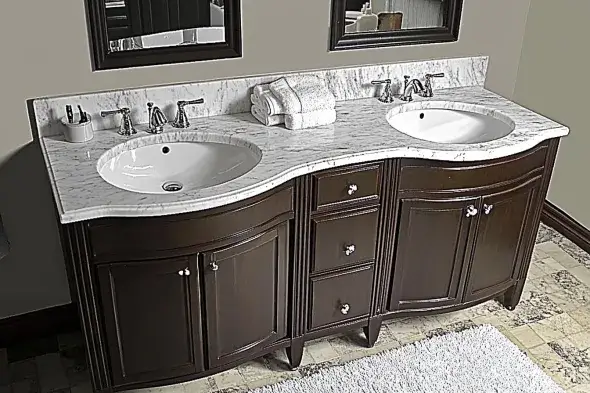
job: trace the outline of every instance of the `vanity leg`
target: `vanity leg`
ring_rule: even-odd
[[[507,310],[513,311],[516,307],[520,301],[524,286],[524,280],[520,280],[517,284],[507,290],[504,294],[501,299],[501,303]]]
[[[369,319],[369,324],[363,328],[364,333],[367,340],[367,345],[369,348],[373,347],[378,338],[382,324],[382,320],[381,316],[376,316]]]
[[[291,346],[286,348],[286,353],[290,363],[291,369],[295,369],[299,367],[301,363],[303,355],[304,341],[302,337],[298,337],[291,340]]]

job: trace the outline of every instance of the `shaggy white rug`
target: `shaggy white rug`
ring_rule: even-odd
[[[560,393],[564,392],[549,376],[545,374],[512,343],[496,329],[490,326],[483,326],[457,333],[451,333],[420,342],[397,349],[322,370],[310,376],[256,389],[252,393],[447,393],[463,392],[476,393]]]

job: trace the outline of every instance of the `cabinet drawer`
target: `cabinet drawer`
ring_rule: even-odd
[[[341,204],[360,202],[379,202],[381,163],[374,163],[363,165],[349,166],[342,170],[334,170],[322,172],[314,175],[316,183],[316,187],[315,210],[327,209],[331,207],[336,207]]]
[[[340,273],[311,279],[311,319],[309,322],[309,329],[311,330],[327,326],[333,324],[369,315],[373,280],[373,264],[347,273]]]
[[[457,163],[411,159],[402,160],[400,180],[400,191],[419,191],[424,190],[441,192],[465,189],[487,188],[524,177],[528,174],[541,173],[546,159],[547,149],[547,144],[545,143],[521,154],[492,161],[467,163]]]
[[[89,235],[94,260],[104,261],[162,256],[173,254],[186,253],[192,247],[219,241],[239,234],[243,234],[255,227],[265,224],[279,217],[293,215],[293,188],[287,187],[243,202],[206,211],[172,216],[144,218],[98,220],[89,224]]]
[[[327,270],[375,259],[379,208],[369,210],[340,213],[313,219],[315,232],[315,247],[312,272]]]

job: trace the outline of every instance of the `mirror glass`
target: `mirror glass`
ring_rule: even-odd
[[[225,18],[225,12],[224,0],[104,0],[105,6],[108,43],[108,53],[136,50],[216,43],[222,43],[226,41],[224,24]]]
[[[442,27],[444,23],[445,16],[448,12],[449,0],[344,0],[346,4],[345,9],[345,35],[359,33],[392,31]]]

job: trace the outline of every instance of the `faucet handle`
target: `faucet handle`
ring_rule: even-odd
[[[132,120],[130,115],[131,113],[130,109],[126,107],[123,107],[115,110],[101,111],[101,117],[106,117],[111,115],[122,114],[122,118],[119,129],[118,134],[125,136],[129,136],[137,133],[133,125]]]
[[[420,94],[422,97],[429,98],[433,97],[433,92],[431,79],[434,78],[441,78],[445,76],[445,74],[443,73],[429,74],[429,73],[425,75],[425,88]]]
[[[376,85],[386,84],[385,85],[385,87],[382,93],[379,98],[379,102],[380,101],[384,103],[392,103],[394,100],[394,96],[392,92],[391,86],[392,80],[390,79],[387,79],[383,80],[376,80],[371,82],[371,84]]]
[[[192,100],[186,101],[188,100],[181,100],[177,102],[177,108],[178,106],[176,117],[172,125],[173,127],[178,128],[187,128],[191,126],[185,111],[185,106],[189,105],[204,104],[204,98],[200,98],[198,99]]]
[[[445,77],[445,74],[441,72],[442,73],[430,74],[426,74],[425,77],[426,79],[435,78],[440,78]]]
[[[370,83],[374,85],[387,84],[391,84],[392,82],[392,80],[390,79],[386,79],[382,80],[375,80]]]

